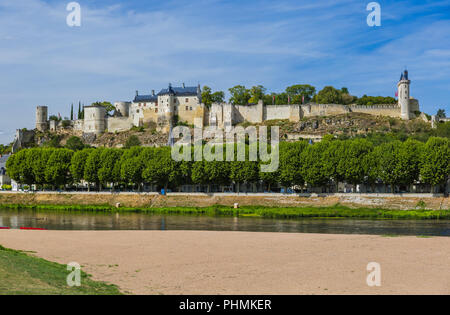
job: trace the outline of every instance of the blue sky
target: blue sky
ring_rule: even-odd
[[[195,85],[199,82],[216,90],[225,90],[237,84],[248,86],[262,84],[270,91],[279,92],[291,84],[309,83],[320,89],[324,86],[348,87],[352,94],[394,96],[397,82],[404,67],[408,67],[412,81],[411,94],[420,100],[422,110],[428,113],[435,113],[439,107],[450,113],[450,1],[379,1],[382,11],[382,27],[370,28],[366,24],[368,0],[265,1],[251,0],[192,0],[188,1],[174,0],[159,1],[143,0],[79,0],[82,10],[82,27],[70,28],[66,23],[68,1],[20,0],[0,0],[0,143],[12,142],[16,128],[33,128],[36,105],[47,105],[51,113],[69,116],[71,103],[81,102],[88,104],[98,100],[118,101],[132,99],[136,90],[145,93],[167,87],[168,83]]]

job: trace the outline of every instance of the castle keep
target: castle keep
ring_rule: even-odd
[[[73,129],[88,134],[101,134],[105,132],[117,132],[126,131],[132,128],[154,124],[159,132],[169,133],[174,124],[181,122],[201,128],[205,125],[226,129],[243,122],[256,123],[262,123],[269,120],[288,120],[294,122],[300,121],[303,117],[326,116],[331,116],[349,113],[364,113],[379,116],[386,116],[400,118],[407,120],[413,119],[420,110],[418,101],[410,96],[410,81],[408,77],[408,71],[405,70],[401,75],[398,85],[398,104],[392,105],[375,105],[369,106],[357,105],[321,104],[312,103],[301,105],[264,105],[262,101],[253,105],[237,105],[225,103],[215,103],[208,109],[202,102],[201,90],[200,85],[193,87],[188,87],[183,84],[181,87],[173,87],[169,84],[168,89],[162,89],[157,95],[154,91],[147,95],[140,95],[137,90],[134,100],[130,102],[118,102],[114,103],[115,110],[113,115],[108,115],[104,106],[85,106],[84,119],[69,122]],[[40,131],[54,131],[61,126],[61,122],[53,121],[48,121],[48,107],[38,105],[36,113],[36,129]]]

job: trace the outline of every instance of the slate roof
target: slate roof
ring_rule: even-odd
[[[176,96],[197,96],[197,87],[170,87],[166,89],[162,89],[158,94],[159,95],[163,95],[172,94]]]
[[[135,103],[144,102],[157,102],[158,99],[156,95],[137,95],[134,100]]]

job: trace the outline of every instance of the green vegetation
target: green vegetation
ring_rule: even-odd
[[[212,93],[212,91],[210,87],[206,86],[204,86],[202,92],[202,101],[209,109],[213,103],[223,103],[225,100],[225,94],[223,91],[219,91]]]
[[[260,172],[261,161],[248,161],[249,146],[245,146],[247,154],[247,161],[222,162],[214,161],[177,162],[172,159],[170,147],[155,148],[139,147],[138,141],[129,141],[126,149],[85,149],[75,152],[68,149],[40,148],[24,149],[10,157],[7,163],[7,171],[11,178],[23,185],[35,184],[41,187],[47,187],[67,189],[83,180],[94,185],[99,191],[103,187],[127,187],[140,192],[144,184],[165,188],[177,189],[184,184],[219,185],[228,186],[234,183],[238,191],[241,183],[248,187],[259,185],[268,188],[278,184],[283,187],[300,187],[317,188],[323,192],[332,191],[340,181],[354,185],[363,184],[371,188],[378,184],[390,185],[391,192],[408,190],[412,184],[428,185],[434,190],[444,190],[450,171],[450,141],[445,138],[432,137],[425,143],[412,139],[403,142],[396,140],[376,145],[368,139],[337,140],[326,136],[323,141],[312,145],[304,141],[291,143],[283,142],[279,144],[280,166],[275,173],[264,173]],[[223,155],[227,151],[224,146]]]
[[[68,287],[66,280],[70,272],[67,270],[66,266],[44,260],[19,251],[8,249],[0,246],[0,295],[120,295],[121,293],[116,286],[91,280],[89,275],[81,271],[81,287]]]
[[[84,149],[86,146],[80,138],[75,136],[71,136],[67,141],[65,147],[73,151],[78,151]]]
[[[138,137],[134,135],[131,135],[127,140],[124,146],[125,149],[129,149],[133,147],[140,146],[141,144],[141,143]]]
[[[11,144],[9,145],[4,145],[0,144],[0,155],[7,154],[11,152],[12,145]]]
[[[184,215],[226,216],[241,217],[257,217],[275,219],[327,218],[349,218],[372,219],[418,219],[423,220],[450,219],[450,210],[426,210],[422,209],[414,210],[398,210],[376,209],[362,208],[352,209],[341,205],[337,205],[329,207],[275,207],[253,206],[246,206],[236,209],[227,206],[193,207],[163,207],[159,208],[141,207],[122,207],[118,209],[110,205],[96,206],[70,205],[40,205],[2,205],[2,207],[13,209],[32,209],[38,211],[69,211],[92,212],[139,212],[151,214]]]
[[[287,87],[284,92],[278,93],[266,93],[267,89],[261,85],[254,86],[249,89],[244,86],[240,85],[235,86],[229,89],[230,95],[229,102],[236,105],[242,105],[255,104],[262,100],[265,105],[273,105],[298,104],[307,103],[312,101],[317,103],[328,104],[340,104],[347,105],[351,104],[366,105],[391,104],[396,104],[397,100],[393,97],[371,96],[364,95],[363,97],[359,98],[350,94],[349,90],[345,87],[337,89],[332,86],[326,86],[316,94],[316,87],[306,84],[297,84],[292,86]],[[209,104],[216,101],[213,99],[210,88],[205,87],[203,99]],[[220,94],[220,100],[223,100],[223,92],[215,92]]]

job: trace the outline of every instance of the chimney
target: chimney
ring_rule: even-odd
[[[183,90],[185,87],[185,83],[182,84]]]
[[[139,94],[138,90],[136,90],[136,96],[140,95]]]

